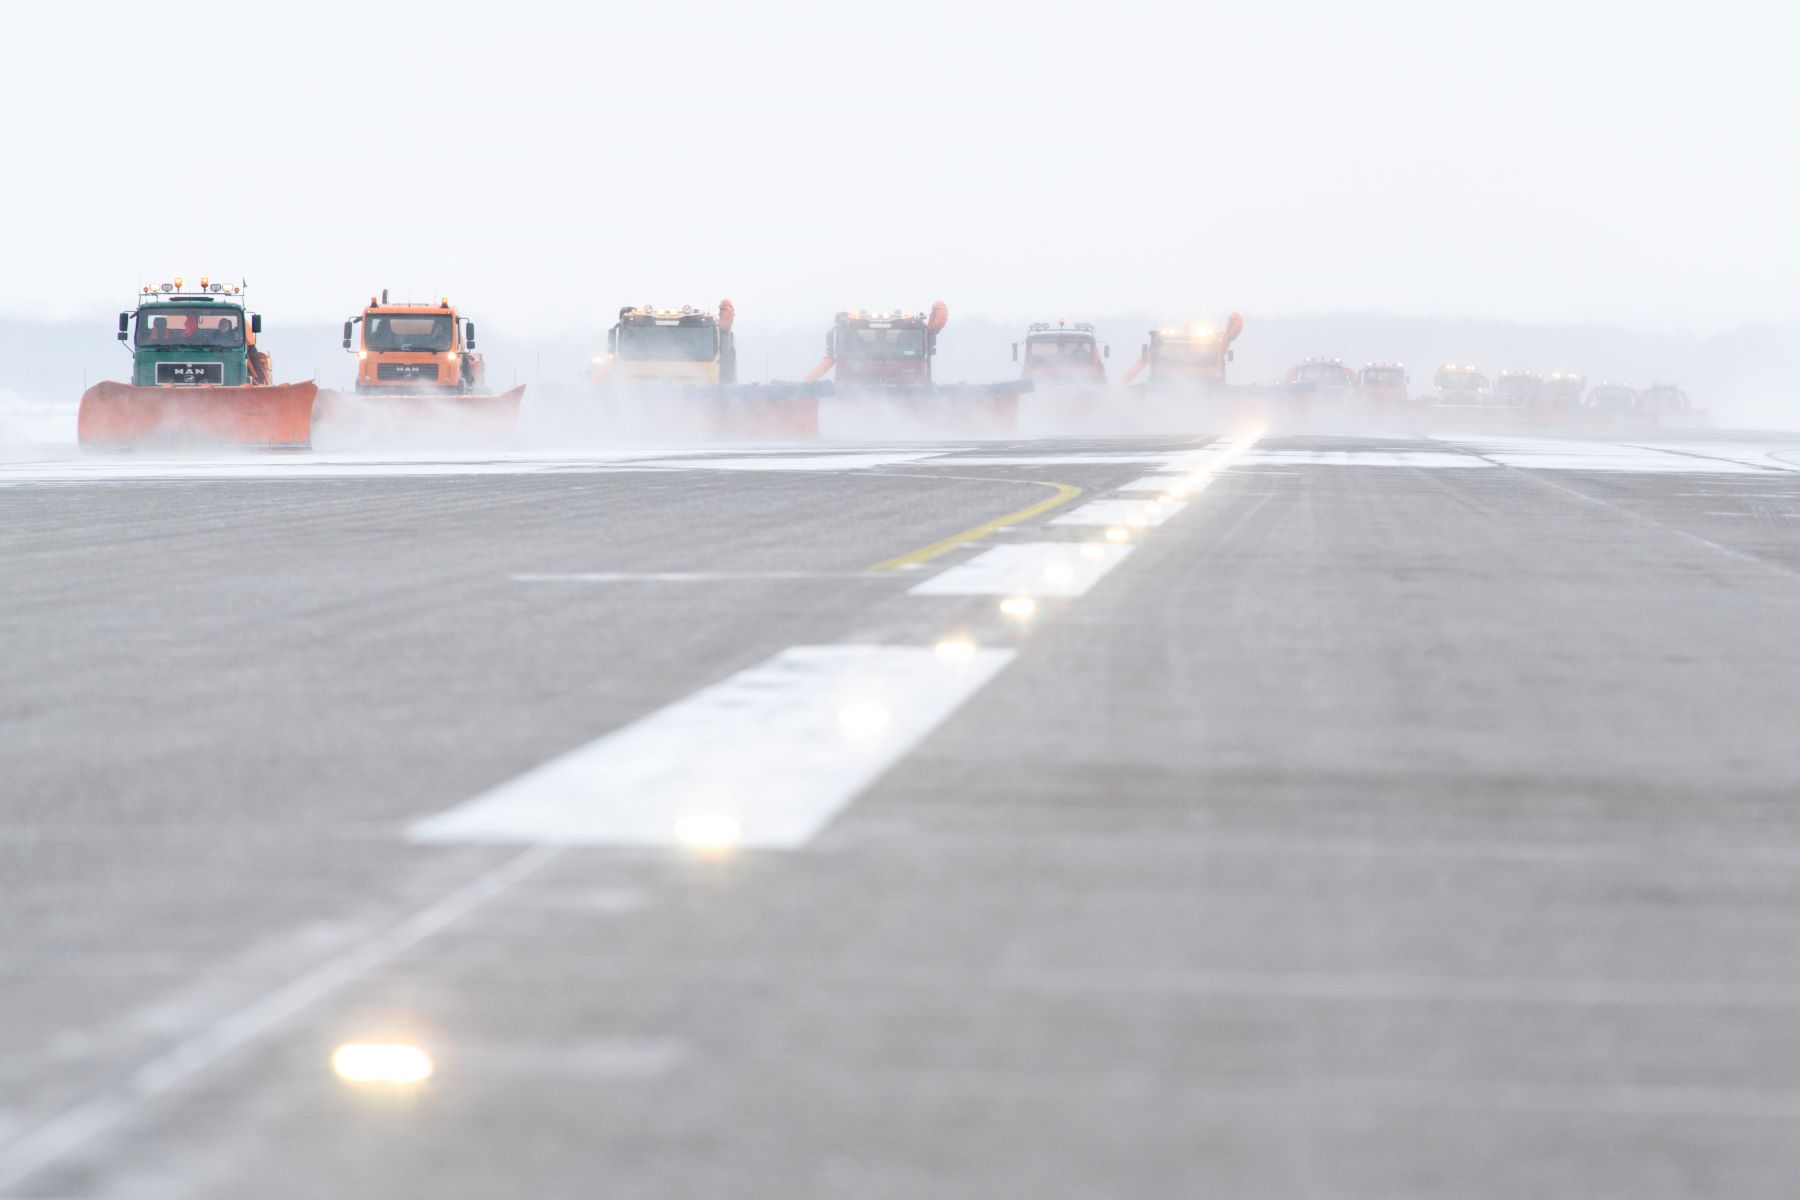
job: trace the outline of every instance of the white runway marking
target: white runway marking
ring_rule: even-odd
[[[1014,595],[1064,597],[1081,596],[1131,552],[1129,544],[1054,542],[995,546],[910,588],[911,595]]]
[[[1148,452],[1105,454],[1084,454],[1080,453],[962,456],[949,454],[933,457],[931,466],[958,466],[1121,465],[1135,464],[1147,467],[1159,466],[1172,457],[1166,452]]]
[[[1158,526],[1186,506],[1186,501],[1178,501],[1152,508],[1140,500],[1100,500],[1085,504],[1066,514],[1052,519],[1049,524],[1059,526]]]
[[[1189,491],[1196,490],[1185,475],[1151,475],[1126,484],[1118,490],[1128,492],[1167,492],[1170,488],[1181,487]]]
[[[501,842],[599,846],[795,848],[809,842],[831,818],[1013,659],[1012,650],[982,649],[953,660],[923,648],[865,645],[791,647],[762,663],[551,761],[450,811],[419,822],[410,830],[414,840],[430,842]]]
[[[1481,456],[1431,450],[1327,450],[1270,449],[1253,452],[1241,460],[1247,465],[1282,465],[1413,468],[1424,469],[1492,468],[1496,465]]]
[[[303,974],[138,1067],[126,1079],[0,1148],[0,1190],[11,1188],[80,1149],[151,1102],[240,1049],[266,1035],[333,994],[449,926],[542,867],[558,851],[538,847],[518,855],[383,932]]]
[[[710,572],[698,571],[669,571],[665,572],[589,572],[513,574],[511,581],[526,583],[611,583],[634,582],[720,582],[804,580],[858,578],[881,578],[879,573],[861,571],[839,572],[815,571],[733,571]]]
[[[846,471],[912,463],[938,456],[936,450],[904,453],[836,453],[745,455],[731,457],[660,459],[650,464],[660,468],[743,471]]]

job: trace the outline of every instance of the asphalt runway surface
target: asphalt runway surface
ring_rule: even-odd
[[[1800,1174],[1800,633],[1800,437],[1711,434],[1620,440],[1233,435],[520,455],[49,458],[0,468],[0,1198],[46,1200],[583,1197],[1789,1197]],[[434,1070],[424,1082],[358,1081],[340,1046],[371,1043]]]

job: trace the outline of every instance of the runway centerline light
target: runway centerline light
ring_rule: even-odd
[[[405,1044],[347,1043],[337,1047],[332,1056],[331,1065],[335,1074],[345,1082],[362,1085],[387,1085],[406,1086],[421,1083],[432,1076],[434,1065],[429,1055],[418,1047]]]
[[[1037,607],[1036,601],[1030,597],[1024,596],[1011,596],[1001,601],[999,607],[1002,614],[1017,619],[1027,619],[1035,614]]]
[[[728,814],[706,812],[685,814],[675,821],[672,832],[677,842],[691,850],[706,854],[723,854],[735,848],[742,839],[742,825],[738,819]]]
[[[1108,541],[1115,543],[1125,543],[1131,538],[1128,530],[1122,527],[1109,527],[1104,535]]]

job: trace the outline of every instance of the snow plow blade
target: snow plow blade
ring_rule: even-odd
[[[80,401],[77,419],[78,443],[86,447],[126,447],[142,445],[240,446],[274,448],[306,448],[310,445],[313,405],[319,389],[313,382],[259,386],[142,387],[105,381],[89,388]]]
[[[520,439],[520,414],[525,388],[522,384],[502,393],[406,392],[320,392],[313,414],[314,438],[336,449],[416,443],[436,444],[444,442],[512,445]]]
[[[830,383],[728,384],[709,397],[705,406],[704,423],[708,436],[730,440],[809,440],[819,437],[819,408],[821,398],[831,393]]]
[[[609,382],[568,386],[549,385],[534,403],[528,418],[533,442],[548,444],[590,442],[619,445],[722,441],[792,441],[818,438],[820,399],[831,394],[830,383],[790,383],[701,385]]]
[[[1020,397],[1035,390],[1032,381],[1017,380],[990,384],[946,384],[838,386],[832,406],[833,424],[844,435],[944,433],[957,436],[1005,436],[1018,432]]]

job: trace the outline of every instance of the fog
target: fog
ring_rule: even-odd
[[[340,320],[374,289],[453,299],[520,342],[603,331],[620,303],[709,304],[727,295],[768,329],[823,330],[836,308],[949,301],[957,320],[1007,324],[1052,314],[1351,313],[1557,325],[1597,322],[1673,339],[1800,319],[1795,222],[1800,86],[1767,6],[1513,5],[1485,14],[1423,3],[1355,6],[1294,0],[1258,6],[1192,4],[638,5],[239,6],[208,17],[137,5],[34,6],[8,15],[15,56],[0,80],[10,181],[0,196],[0,314],[105,319],[144,281],[202,274],[248,280],[255,303],[281,328]]]

